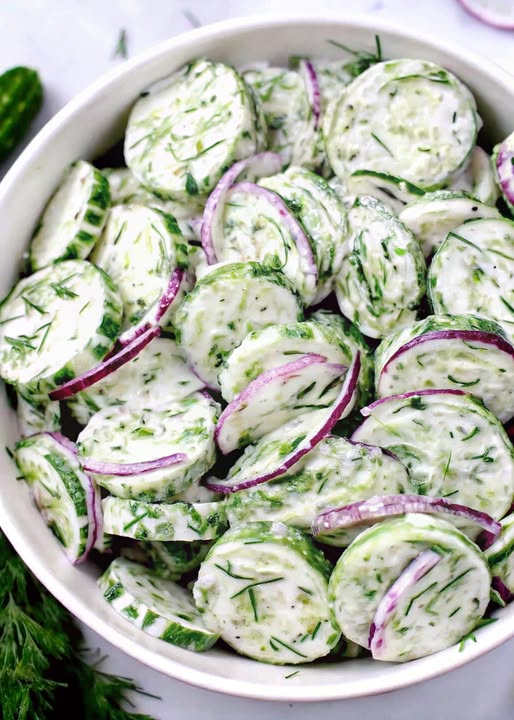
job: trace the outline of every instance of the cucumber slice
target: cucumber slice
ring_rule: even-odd
[[[124,308],[124,329],[135,326],[142,326],[147,323],[152,313],[167,289],[171,274],[177,268],[187,268],[187,244],[182,237],[175,219],[159,210],[135,205],[114,207],[109,213],[104,232],[91,258],[93,262],[107,272],[119,288]],[[176,298],[160,321],[164,326],[178,304]]]
[[[468,390],[483,401],[487,408],[504,423],[514,415],[514,390],[510,378],[514,377],[514,348],[506,340],[498,323],[474,316],[448,316],[438,315],[428,317],[397,333],[389,336],[381,344],[376,352],[377,396],[382,397],[407,392],[412,389],[453,388]]]
[[[418,244],[410,231],[379,201],[369,196],[362,196],[357,199],[348,214],[349,232],[345,257],[340,271],[336,278],[336,295],[341,312],[354,323],[365,334],[374,338],[380,338],[413,322],[416,316],[416,308],[424,294],[426,268],[424,259]]]
[[[282,273],[257,263],[231,263],[215,268],[200,280],[179,307],[175,320],[177,331],[177,340],[190,365],[198,376],[212,387],[219,388],[217,376],[224,360],[230,351],[238,345],[249,332],[263,328],[274,323],[288,323],[302,320],[302,307],[294,288]]]
[[[324,156],[320,135],[314,128],[314,120],[305,81],[297,71],[276,67],[266,67],[245,72],[244,78],[252,88],[262,104],[265,119],[269,133],[269,149],[281,155],[285,164],[301,165],[313,169],[322,164]]]
[[[204,60],[197,60],[188,64],[141,95],[131,112],[126,130],[124,150],[127,165],[141,184],[160,196],[181,201],[207,195],[214,187],[225,170],[236,161],[254,154],[266,146],[266,132],[261,109],[248,85],[236,71],[229,66]]]
[[[343,259],[346,230],[346,213],[343,203],[323,178],[303,168],[292,166],[284,173],[262,179],[258,183],[278,193],[285,201],[307,232],[315,258],[318,271],[317,291],[312,304],[317,304],[330,294],[333,284],[333,279],[339,270]]]
[[[215,452],[213,435],[219,409],[218,405],[204,394],[196,393],[160,409],[134,408],[128,405],[121,407],[108,407],[96,413],[79,435],[77,440],[79,456],[107,462],[128,463],[155,459],[176,453],[186,453],[186,458],[183,462],[148,472],[127,476],[94,475],[97,482],[115,496],[150,502],[166,501],[184,490],[203,475],[215,462]]]
[[[261,330],[254,331],[245,337],[239,346],[233,349],[227,357],[218,377],[223,397],[228,403],[251,382],[264,372],[282,365],[307,353],[323,355],[329,363],[348,365],[355,353],[350,350],[347,354],[339,345],[339,339],[332,328],[312,321],[290,324],[275,324]]]
[[[462,504],[489,514],[495,519],[501,518],[508,510],[514,497],[514,450],[501,424],[475,397],[457,390],[427,390],[394,396],[377,401],[364,411],[369,416],[353,435],[353,440],[380,446],[393,452],[408,469],[413,493],[446,498],[453,503]],[[472,536],[476,536],[477,528],[459,520],[455,522]]]
[[[226,496],[226,510],[230,525],[240,525],[255,521],[280,521],[309,533],[316,516],[326,509],[343,506],[355,501],[378,495],[387,495],[405,491],[409,484],[406,470],[398,461],[378,448],[354,443],[343,438],[330,436],[324,439],[285,474],[267,482]],[[349,532],[346,538],[338,537],[334,543],[328,537],[327,544],[348,545],[353,537]],[[321,536],[320,541],[325,542],[325,538]]]
[[[141,542],[141,548],[152,570],[161,577],[170,580],[176,580],[198,568],[201,563],[205,558],[213,542],[195,541],[190,542],[178,541],[168,542]]]
[[[140,408],[161,407],[183,398],[201,389],[205,384],[190,370],[180,354],[177,345],[173,340],[165,338],[156,338],[129,362],[90,387],[78,393],[66,402],[74,417],[80,424],[86,425],[95,412],[110,406],[129,405]]]
[[[503,219],[484,219],[465,223],[450,232],[434,257],[429,271],[428,282],[428,294],[434,313],[441,314],[474,314],[494,320],[501,325],[510,341],[514,343],[514,222]]]
[[[88,476],[82,472],[74,452],[49,433],[39,433],[23,439],[17,443],[14,454],[16,463],[21,473],[31,489],[35,501],[46,523],[56,537],[70,561],[76,564],[85,560],[96,539],[96,522],[94,502],[94,489]]]
[[[495,179],[493,159],[481,148],[476,145],[472,152],[467,166],[446,186],[449,191],[463,191],[468,193],[473,197],[485,204],[493,206],[497,203],[500,193]]]
[[[334,332],[339,346],[345,357],[345,363],[350,364],[355,354],[359,351],[361,364],[358,383],[358,394],[356,408],[364,406],[370,401],[373,393],[373,385],[374,365],[371,348],[367,343],[359,329],[343,316],[326,310],[319,310],[311,315],[309,320],[330,333]]]
[[[17,394],[17,418],[20,431],[22,438],[40,432],[53,432],[61,430],[61,418],[60,403],[42,398],[34,398],[28,393],[24,393],[20,387]]]
[[[84,259],[90,254],[102,231],[106,218],[106,212],[110,203],[109,182],[100,172],[86,161],[80,160],[70,166],[57,190],[48,203],[45,209],[34,234],[29,251],[29,259],[32,271],[38,270],[56,261],[79,258]]]
[[[204,651],[210,649],[219,636],[206,628],[189,592],[180,586],[135,563],[123,558],[116,558],[97,582],[106,600],[117,613],[148,634],[180,647],[195,651]]]
[[[498,539],[486,549],[484,553],[489,564],[493,577],[499,577],[510,592],[514,594],[514,514],[510,514],[501,520],[502,530]]]
[[[445,190],[426,194],[421,198],[410,203],[399,213],[399,219],[415,236],[422,248],[425,258],[431,256],[440,246],[449,232],[468,221],[483,218],[501,218],[500,213],[496,208],[483,203],[463,192],[449,191]]]
[[[356,171],[346,179],[348,196],[353,198],[352,203],[358,195],[369,195],[379,200],[395,214],[399,214],[406,204],[422,197],[426,193],[423,189],[404,179],[387,173],[363,169]]]
[[[309,238],[278,195],[253,183],[242,182],[233,186],[226,194],[220,226],[221,232],[212,232],[214,250],[217,260],[221,262],[238,262],[257,261],[280,269],[291,282],[307,305],[313,302],[315,294],[318,274],[314,255]]]
[[[323,130],[329,162],[336,175],[344,179],[358,170],[378,171],[402,178],[424,189],[433,189],[442,185],[465,164],[475,144],[480,120],[477,114],[475,101],[468,89],[453,75],[434,63],[411,59],[399,59],[375,64],[354,80],[326,112]]]
[[[223,502],[192,503],[181,502],[165,503],[153,503],[108,496],[102,502],[104,525],[104,531],[109,534],[142,540],[167,542],[172,541],[188,542],[213,540],[221,536],[228,526],[225,509]]]
[[[219,419],[215,433],[215,438],[219,448],[225,454],[255,441],[301,414],[329,407],[338,395],[342,384],[345,366],[326,363],[324,356],[310,354],[303,355],[283,365],[267,370],[250,383],[225,409]]]
[[[384,522],[365,531],[347,548],[337,563],[329,583],[330,599],[335,619],[346,637],[364,647],[368,647],[371,626],[381,599],[407,566],[424,550],[431,550],[440,556],[440,561],[409,589],[398,598],[398,605],[385,629],[380,659],[401,662],[425,656],[451,646],[476,627],[487,608],[489,601],[490,575],[485,559],[478,547],[445,521],[424,515],[412,514],[399,519]]]
[[[84,260],[68,260],[45,268],[17,283],[0,307],[0,373],[6,382],[25,387],[32,397],[43,397],[58,385],[79,375],[98,364],[112,348],[118,335],[121,323],[121,301],[111,280],[101,269]]]
[[[184,203],[171,200],[162,200],[141,185],[128,168],[107,168],[102,170],[102,174],[108,179],[111,195],[111,205],[141,205],[156,208],[175,218],[182,235],[187,240],[199,240],[192,226],[196,218],[201,218],[206,198],[190,197]]]
[[[327,594],[330,565],[309,539],[299,531],[281,523],[268,523],[260,522],[230,529],[212,548],[200,568],[193,592],[197,606],[202,613],[207,626],[238,652],[258,660],[275,664],[294,664],[311,661],[328,654],[341,637],[336,625],[331,621]]]

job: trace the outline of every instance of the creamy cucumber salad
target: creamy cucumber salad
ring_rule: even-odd
[[[123,142],[125,166],[109,167],[79,159],[67,169],[34,230],[23,275],[0,305],[0,371],[17,411],[21,436],[12,455],[44,520],[73,564],[91,559],[100,567],[99,590],[111,608],[142,632],[191,651],[205,651],[221,640],[236,652],[262,662],[291,665],[370,654],[377,661],[408,662],[460,643],[514,597],[514,451],[509,434],[514,408],[514,135],[490,151],[473,94],[454,74],[432,62],[414,58],[384,59],[378,38],[375,51],[354,51],[337,44],[340,59],[294,57],[287,68],[255,63],[239,69],[205,58],[193,60],[134,99]]]

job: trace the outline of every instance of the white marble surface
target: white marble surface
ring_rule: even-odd
[[[337,11],[343,14],[370,13],[477,51],[514,71],[514,34],[486,28],[464,13],[455,0],[429,0],[423,3],[412,0],[314,0],[187,0],[0,0],[0,71],[16,64],[29,64],[39,69],[46,88],[46,100],[34,132],[74,95],[121,59],[112,57],[120,31],[126,29],[129,56],[191,27],[191,13],[201,24],[257,12],[286,13]],[[137,711],[150,713],[158,720],[177,720],[183,717],[206,720],[281,720],[285,718],[308,720],[322,714],[324,720],[369,720],[379,717],[383,720],[510,720],[514,717],[514,640],[480,660],[438,679],[386,695],[351,701],[310,705],[268,703],[232,698],[193,688],[165,677],[121,653],[87,629],[88,644],[108,656],[103,666],[106,670],[133,677],[147,692],[160,696],[161,701],[142,696],[133,697]],[[0,174],[7,168],[0,166]]]

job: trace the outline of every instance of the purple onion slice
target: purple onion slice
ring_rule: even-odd
[[[202,245],[207,257],[209,265],[217,262],[213,239],[213,231],[219,231],[225,197],[227,192],[243,172],[248,172],[255,178],[272,175],[281,171],[283,160],[277,153],[269,152],[263,152],[235,163],[220,179],[207,200],[204,210],[200,235]]]
[[[514,30],[514,7],[510,0],[505,0],[501,3],[491,3],[490,0],[458,0],[461,6],[471,15],[479,21],[490,26],[500,29],[507,30]]]
[[[289,454],[282,458],[275,467],[259,475],[249,477],[242,475],[235,475],[222,480],[214,478],[208,480],[206,484],[210,490],[227,494],[263,483],[285,473],[329,434],[337,422],[348,414],[354,406],[356,389],[361,366],[359,353],[357,351],[346,374],[344,382],[336,399],[326,411],[317,411],[311,414],[316,420],[311,430]]]
[[[440,562],[442,556],[431,550],[425,550],[410,563],[384,595],[378,605],[369,632],[369,647],[374,659],[380,659],[382,652],[385,648],[385,631],[395,612],[399,603],[404,595],[412,590],[420,579],[424,577],[432,568]]]
[[[219,448],[223,454],[227,454],[244,444],[248,444],[271,432],[285,422],[305,412],[305,404],[316,402],[317,398],[310,395],[326,391],[327,380],[330,385],[345,372],[345,366],[333,363],[327,363],[325,356],[309,352],[292,361],[265,371],[247,385],[228,405],[221,414],[215,429],[215,439]],[[291,391],[291,384],[299,380],[300,386]],[[304,391],[300,401],[296,401],[297,391]],[[322,387],[317,386],[317,380],[323,380]]]
[[[403,495],[377,496],[338,508],[325,511],[318,516],[313,523],[312,530],[314,536],[333,535],[339,529],[355,528],[362,525],[363,529],[368,526],[393,517],[413,513],[448,515],[461,518],[477,525],[489,533],[495,539],[500,535],[501,525],[489,515],[485,513],[466,506],[449,502],[445,498],[432,497],[421,495],[405,494]]]
[[[440,394],[461,395],[468,395],[465,391],[457,389],[425,389],[423,390],[411,391],[387,397],[381,398],[375,401],[368,406],[361,409],[360,412],[365,418],[371,415],[373,409],[393,399],[397,400],[406,399],[420,395],[429,395],[431,396]]]
[[[313,64],[309,59],[300,60],[299,71],[303,77],[305,82],[314,120],[314,127],[316,131],[321,127],[321,93],[317,74]]]
[[[129,476],[142,474],[165,468],[185,461],[188,457],[183,453],[176,453],[171,455],[165,456],[151,460],[132,463],[115,463],[96,460],[89,457],[85,457],[81,459],[82,468],[87,472],[99,475],[122,476]]]
[[[504,582],[499,576],[493,576],[491,585],[492,589],[496,591],[501,599],[505,604],[511,603],[514,599],[514,595],[509,589]]]
[[[160,322],[179,292],[186,275],[185,271],[179,268],[175,268],[170,277],[167,288],[159,300],[156,307],[153,317],[148,317],[147,321],[143,323],[130,328],[120,335],[118,341],[120,345],[125,346],[129,345],[149,329]]]
[[[161,330],[160,326],[156,325],[146,329],[138,336],[133,339],[131,343],[124,346],[120,351],[109,357],[98,365],[79,376],[65,383],[49,393],[50,400],[64,400],[93,385],[115,371],[120,367],[128,362],[141,352],[152,340],[160,334]]]

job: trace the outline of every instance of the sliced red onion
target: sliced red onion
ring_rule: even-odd
[[[120,367],[128,362],[141,352],[152,340],[160,334],[161,330],[160,326],[153,326],[148,328],[141,334],[115,354],[109,357],[98,365],[79,376],[65,383],[49,393],[50,400],[63,400],[73,396],[83,390],[90,387],[118,369]]]
[[[371,416],[373,409],[374,409],[382,404],[391,400],[404,399],[408,399],[415,396],[446,394],[455,395],[467,395],[465,391],[457,389],[425,389],[423,390],[413,391],[381,398],[375,401],[368,406],[360,410],[361,414],[365,417]]]
[[[263,198],[277,211],[290,234],[304,263],[303,271],[305,275],[314,277],[315,284],[317,284],[318,275],[318,271],[315,258],[308,238],[302,226],[279,195],[271,190],[256,184],[245,181],[232,186],[230,194],[238,192],[250,194]]]
[[[215,264],[217,260],[214,248],[213,229],[219,232],[226,193],[237,180],[240,175],[245,171],[249,172],[255,178],[268,176],[281,172],[283,161],[279,154],[271,152],[263,152],[235,163],[220,179],[207,200],[204,210],[200,236],[203,248],[209,264]]]
[[[431,332],[415,337],[403,345],[391,356],[382,369],[381,375],[387,373],[389,365],[404,353],[418,346],[431,341],[458,340],[465,342],[476,342],[495,347],[500,351],[505,352],[514,357],[514,348],[509,342],[498,335],[489,332],[470,330],[442,330]]]
[[[64,448],[68,451],[76,456],[77,452],[76,444],[68,438],[59,432],[49,432],[45,433],[51,437]]]
[[[443,498],[411,494],[399,494],[401,495],[377,496],[364,500],[355,502],[339,508],[327,510],[317,516],[312,526],[312,532],[314,536],[321,536],[325,534],[332,534],[339,529],[347,529],[361,525],[365,526],[379,522],[389,518],[410,513],[439,514],[462,518],[479,526],[496,538],[500,535],[501,525],[488,514],[463,505],[449,502]]]
[[[413,589],[417,583],[436,565],[440,562],[441,556],[432,550],[425,550],[412,561],[399,576],[382,598],[378,605],[370,627],[368,645],[374,659],[380,659],[381,653],[385,648],[385,631],[404,595]]]
[[[276,393],[272,388],[277,385],[281,386],[288,380],[301,375],[303,370],[313,365],[323,365],[323,369],[328,368],[330,373],[335,377],[341,376],[347,367],[333,363],[326,363],[327,357],[313,353],[308,353],[292,361],[265,371],[247,385],[227,406],[222,413],[216,426],[214,435],[216,443],[223,454],[228,454],[237,448],[233,443],[233,437],[232,433],[234,420],[239,421],[243,412],[248,408],[254,407],[264,395],[276,397]],[[271,422],[269,432],[277,428],[277,424]],[[269,412],[265,417],[270,418]]]
[[[293,451],[282,460],[279,466],[257,477],[247,478],[238,480],[236,476],[222,480],[214,478],[207,480],[206,485],[210,490],[227,494],[233,493],[243,489],[261,484],[285,473],[329,434],[337,422],[347,416],[352,409],[355,401],[355,394],[361,366],[360,353],[357,352],[349,367],[342,387],[335,401],[327,410],[322,420],[302,441]]]
[[[80,564],[85,561],[97,542],[98,538],[103,534],[103,517],[101,507],[101,495],[99,489],[89,476],[84,473],[82,473],[87,480],[86,488],[86,504],[89,523],[87,543],[83,554],[79,557],[72,561],[74,565]]]
[[[494,3],[497,9],[491,7],[491,3],[486,0],[458,0],[461,6],[471,15],[481,22],[496,28],[507,30],[514,30],[514,6],[511,0],[503,0],[502,10],[498,6],[498,2]]]
[[[303,77],[305,82],[313,115],[315,129],[318,130],[321,125],[321,93],[317,73],[311,61],[307,59],[302,59],[299,64],[299,71]]]
[[[180,290],[181,285],[185,277],[185,271],[179,268],[175,268],[170,277],[167,288],[157,303],[153,317],[149,317],[146,322],[127,329],[124,333],[121,334],[118,340],[119,344],[123,346],[129,345],[152,327],[159,323],[171,305]]]
[[[496,158],[496,170],[498,182],[505,198],[510,204],[514,205],[514,133],[501,143],[498,150]]]
[[[98,460],[90,457],[86,457],[81,459],[82,468],[87,472],[100,475],[125,476],[130,476],[143,474],[168,467],[183,462],[187,459],[187,455],[183,453],[176,453],[171,455],[165,456],[151,460],[131,463],[116,463]]]
[[[498,576],[493,576],[491,585],[492,589],[496,591],[505,604],[508,604],[514,600],[514,595],[505,584],[502,579]]]

